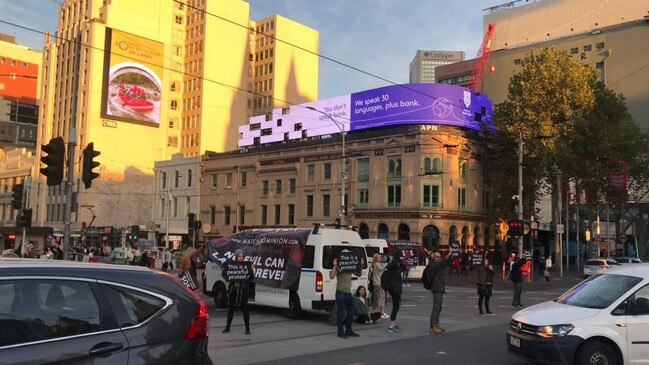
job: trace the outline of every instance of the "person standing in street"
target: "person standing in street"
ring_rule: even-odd
[[[253,268],[251,262],[244,262],[245,256],[243,250],[239,249],[235,253],[235,263],[240,264],[245,263],[248,269],[249,277],[244,281],[230,282],[228,290],[228,310],[226,326],[222,333],[229,333],[234,314],[235,308],[240,307],[242,311],[245,327],[245,335],[251,335],[248,305],[249,285],[253,279]],[[229,281],[231,279],[225,278]]]
[[[441,334],[446,330],[440,326],[440,316],[442,308],[443,298],[445,291],[445,270],[446,268],[452,260],[452,253],[450,250],[443,260],[440,252],[435,252],[431,253],[429,262],[424,271],[424,275],[427,275],[427,279],[431,284],[431,291],[433,295],[433,304],[430,319],[430,333]]]
[[[526,259],[520,253],[513,262],[512,267],[509,278],[513,283],[514,289],[512,304],[513,307],[523,307],[521,302],[522,288],[523,275],[522,270],[523,265],[526,263]]]
[[[371,290],[371,308],[370,313],[373,317],[378,313],[379,317],[385,319],[390,318],[385,311],[385,303],[386,299],[385,292],[381,286],[381,276],[386,267],[381,261],[381,254],[376,252],[373,256],[369,272],[369,281],[372,285],[367,285],[372,288]]]
[[[547,282],[551,281],[550,280],[550,272],[553,265],[550,257],[548,257],[545,261],[545,267],[543,273],[543,274],[545,277]]]
[[[478,299],[479,315],[493,315],[489,307],[489,300],[492,295],[493,281],[495,275],[495,271],[492,266],[486,258],[483,264],[474,265],[476,269],[477,273]],[[484,302],[485,312],[482,308]]]
[[[163,255],[163,260],[162,271],[166,272],[167,270],[172,271],[174,269],[172,261],[172,254],[169,248],[165,248]]]
[[[390,324],[388,330],[391,333],[397,333],[402,330],[396,325],[396,320],[397,314],[400,308],[403,289],[403,280],[402,273],[408,269],[406,267],[402,261],[401,252],[397,250],[394,255],[393,258],[387,266],[385,270],[387,275],[389,275],[389,285],[387,289],[392,299],[392,310],[390,316]]]
[[[352,330],[352,325],[354,309],[354,300],[351,291],[351,280],[352,273],[348,272],[340,272],[338,265],[338,259],[333,259],[333,267],[330,273],[330,280],[336,278],[336,291],[335,295],[337,311],[337,323],[338,331],[337,336],[340,338],[357,337],[361,336]],[[343,330],[343,322],[344,320],[345,330]]]

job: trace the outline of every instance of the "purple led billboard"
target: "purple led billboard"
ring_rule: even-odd
[[[428,124],[447,125],[480,130],[482,122],[490,128],[493,111],[492,103],[486,95],[475,93],[467,88],[443,84],[404,84],[384,87],[293,106],[287,112],[280,109],[274,109],[269,119],[262,115],[251,118],[248,125],[239,127],[241,137],[238,144],[242,147],[268,143],[295,140],[311,137],[340,133],[342,129],[351,131],[397,125],[418,124]],[[476,116],[482,117],[480,122],[476,120]]]

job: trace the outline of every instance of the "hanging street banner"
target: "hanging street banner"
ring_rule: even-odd
[[[226,239],[219,239],[208,241],[206,245],[206,257],[224,269],[225,264],[233,262],[236,250],[241,249],[246,254],[245,261],[252,264],[254,275],[253,282],[272,287],[293,290],[298,290],[303,258],[307,239],[311,231],[310,229],[250,229],[236,234]]]

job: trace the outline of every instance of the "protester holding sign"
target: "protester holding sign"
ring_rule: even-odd
[[[445,292],[445,268],[448,266],[452,259],[452,251],[450,251],[443,260],[440,252],[435,252],[431,253],[429,262],[423,273],[422,281],[424,284],[425,288],[430,288],[433,295],[433,304],[430,319],[430,333],[441,334],[446,330],[440,326],[440,316],[442,308],[443,296]]]
[[[343,250],[340,255],[343,255],[345,271],[340,270],[338,258],[333,260],[333,267],[330,273],[330,280],[336,278],[336,291],[335,298],[336,298],[338,337],[341,338],[356,337],[361,336],[352,330],[352,326],[354,306],[354,300],[351,293],[351,279],[352,273],[350,269],[353,259],[349,260],[352,256],[350,250]],[[345,331],[343,331],[343,320],[345,327]],[[346,316],[346,313],[351,314]]]
[[[235,253],[235,261],[224,265],[223,277],[229,282],[228,295],[229,302],[228,307],[227,322],[223,333],[229,333],[230,329],[236,307],[240,307],[242,311],[246,330],[244,334],[251,335],[250,329],[248,305],[248,295],[250,284],[253,280],[254,272],[251,262],[245,262],[245,256],[244,251],[239,249]]]
[[[493,315],[489,307],[489,300],[492,295],[493,281],[495,274],[493,267],[488,262],[488,260],[474,260],[474,266],[477,272],[478,300],[479,314],[482,315],[486,314],[489,315]],[[484,301],[485,312],[483,312],[482,305]],[[474,259],[476,258],[476,254],[474,252]]]

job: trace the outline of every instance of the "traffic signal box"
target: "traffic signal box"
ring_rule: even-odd
[[[508,226],[509,224],[509,228],[507,234],[507,235],[511,237],[516,237],[523,236],[524,234],[524,221],[522,220],[510,220]]]
[[[47,145],[42,145],[42,151],[48,155],[41,157],[40,161],[47,166],[40,169],[42,175],[46,176],[48,186],[53,186],[60,185],[63,179],[65,155],[65,144],[62,137],[58,137],[51,139]]]
[[[15,184],[12,191],[12,205],[14,209],[21,209],[22,207],[23,195],[24,189],[24,185],[22,184]]]
[[[92,184],[92,181],[100,176],[99,173],[93,172],[93,169],[100,166],[99,162],[94,161],[94,158],[102,154],[98,151],[94,151],[94,143],[90,142],[84,150],[83,154],[82,173],[82,180],[86,189],[90,188]]]

